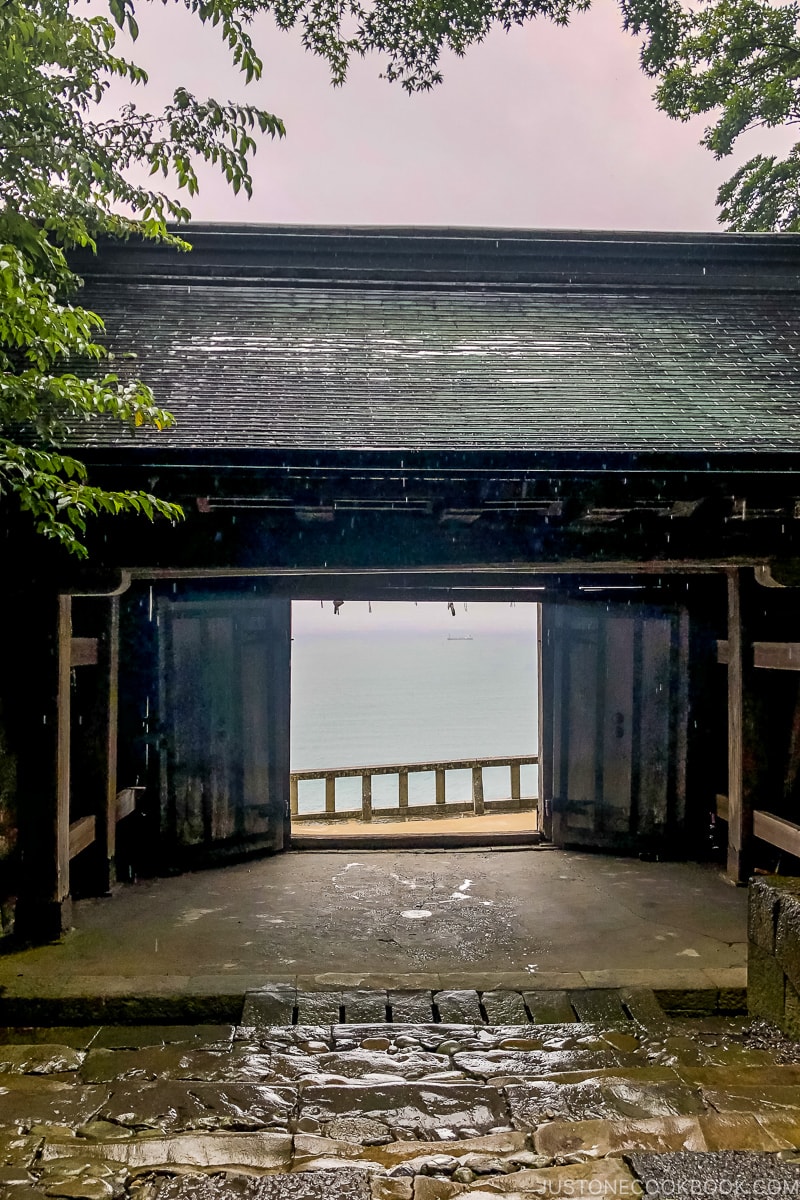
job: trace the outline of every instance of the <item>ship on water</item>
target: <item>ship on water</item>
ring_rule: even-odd
[[[473,640],[473,635],[469,633],[462,634],[448,634],[447,639],[449,641],[469,641]]]

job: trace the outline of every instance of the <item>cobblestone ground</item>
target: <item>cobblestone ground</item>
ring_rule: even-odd
[[[800,1195],[800,1064],[800,1053],[766,1028],[755,1037],[742,1017],[666,1018],[652,992],[438,994],[395,994],[388,1012],[386,994],[306,995],[277,987],[248,995],[240,1025],[7,1029],[0,1032],[0,1196],[8,1200],[63,1196],[83,1200],[223,1200],[447,1200],[451,1198],[527,1200],[534,1196]]]

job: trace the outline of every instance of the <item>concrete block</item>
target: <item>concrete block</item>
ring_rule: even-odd
[[[773,884],[769,878],[757,877],[750,881],[748,896],[748,940],[767,953],[774,953],[778,906],[781,893],[781,889]]]
[[[747,1004],[750,1015],[771,1021],[782,1026],[784,1015],[785,976],[782,969],[776,958],[751,943],[749,948]]]
[[[785,974],[796,988],[800,990],[800,889],[787,889],[781,890],[778,911],[775,942],[775,955]],[[796,880],[795,883],[800,884],[800,880]]]
[[[783,1019],[779,1023],[782,1030],[786,1035],[796,1040],[800,1040],[800,993],[787,978],[785,986],[784,1007]]]

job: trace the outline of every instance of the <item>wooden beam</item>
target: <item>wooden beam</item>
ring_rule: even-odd
[[[727,795],[717,794],[715,798],[715,811],[717,818],[727,822],[729,818],[729,804]]]
[[[118,822],[130,815],[135,811],[136,805],[137,793],[146,790],[144,787],[130,787],[122,789],[117,793],[116,800],[116,821]]]
[[[800,671],[800,642],[778,642],[756,641],[752,645],[753,655],[753,665],[757,668],[779,670]],[[719,640],[717,644],[717,661],[721,664],[728,664],[729,649],[727,640]]]
[[[727,575],[728,621],[728,840],[727,873],[732,882],[743,885],[749,877],[753,822],[753,756],[750,741],[752,734],[752,712],[748,718],[748,694],[750,690],[753,661],[745,618],[747,607],[743,602],[742,570],[732,568]]]
[[[72,822],[69,827],[69,854],[70,860],[94,843],[96,839],[96,819],[95,815],[89,815]]]
[[[754,642],[754,663],[757,668],[779,670],[800,671],[800,642]]]
[[[800,857],[800,826],[785,819],[760,810],[754,810],[753,815],[753,832],[754,836],[775,846],[796,857]]]

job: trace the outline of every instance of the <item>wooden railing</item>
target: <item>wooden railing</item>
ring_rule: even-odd
[[[290,800],[292,821],[372,820],[374,811],[372,781],[375,776],[398,775],[398,803],[396,807],[382,807],[378,810],[382,819],[439,818],[470,813],[481,815],[487,811],[538,811],[538,796],[523,797],[521,790],[521,766],[538,764],[538,755],[529,755],[351,767],[321,770],[316,769],[293,772],[290,777]],[[505,799],[485,800],[483,772],[486,767],[507,767],[509,771],[509,797]],[[435,781],[435,803],[431,805],[409,804],[409,774],[433,773]],[[454,770],[472,770],[471,801],[446,801],[446,773]],[[324,809],[299,813],[299,782],[324,779],[325,785]],[[336,810],[336,779],[361,778],[361,807],[356,809]]]

